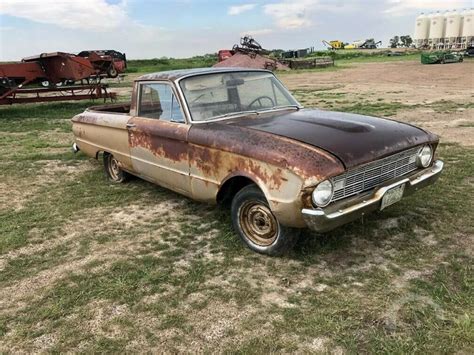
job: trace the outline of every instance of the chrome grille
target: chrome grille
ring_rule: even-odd
[[[389,180],[403,176],[417,169],[416,160],[416,156],[420,148],[416,147],[390,156],[364,165],[350,170],[343,174],[335,177],[332,180],[334,187],[334,193],[332,201],[336,201],[371,189]]]

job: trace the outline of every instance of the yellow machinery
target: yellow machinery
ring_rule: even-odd
[[[323,44],[327,46],[329,50],[350,49],[376,49],[380,44],[381,46],[381,41],[376,42],[373,38],[370,39],[353,41],[351,44],[342,42],[343,41],[337,40],[328,41],[322,40]]]
[[[327,46],[328,48],[333,50],[344,49],[346,44],[343,42],[339,40],[334,40],[327,42],[329,41],[322,40],[323,44]]]

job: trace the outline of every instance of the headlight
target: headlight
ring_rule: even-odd
[[[333,185],[330,180],[326,180],[317,185],[312,194],[312,199],[314,204],[319,207],[325,207],[331,201],[333,194]]]
[[[417,157],[417,163],[418,167],[420,167],[425,168],[429,166],[431,162],[433,157],[433,153],[432,149],[430,145],[426,145],[421,149],[419,151]]]

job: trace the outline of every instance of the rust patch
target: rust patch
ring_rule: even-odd
[[[237,157],[231,160],[227,157],[225,158],[223,152],[217,149],[200,146],[192,144],[189,150],[190,165],[195,167],[202,172],[204,177],[211,177],[219,181],[224,177],[231,175],[237,171],[241,173],[245,171],[249,175],[257,178],[269,187],[273,189],[280,189],[283,182],[287,180],[282,177],[283,172],[281,168],[277,168],[271,173],[266,170],[262,167],[262,163],[254,159],[247,157]]]
[[[205,176],[212,176],[217,177],[220,175],[218,173],[222,168],[223,163],[220,151],[210,149],[205,147],[199,146],[191,145],[189,151],[190,165],[196,166],[196,168],[202,171]]]
[[[137,118],[133,118],[130,122],[137,126],[130,130],[129,137],[130,148],[141,147],[150,151],[156,156],[160,156],[173,161],[182,161],[188,159],[188,146],[186,141],[187,133],[189,127],[184,125],[179,125],[165,121],[143,119]]]
[[[238,158],[235,170],[239,171],[245,171],[251,173],[251,175],[256,176],[260,180],[266,184],[270,189],[275,189],[279,190],[282,184],[282,172],[281,168],[276,168],[272,174],[268,174],[261,166],[258,162],[252,159],[244,158]],[[230,169],[229,168],[228,173],[232,173],[234,170]]]
[[[282,170],[289,170],[305,179],[312,178],[319,181],[331,176],[337,175],[343,172],[344,168],[337,158],[320,149],[282,137],[264,132],[231,125],[219,122],[205,124],[193,125],[189,132],[188,140],[193,146],[191,155],[197,161],[196,156],[199,152],[194,145],[201,146],[201,150],[208,148],[234,153],[242,157],[235,163],[236,167],[249,171],[266,182],[270,182],[279,188],[283,181],[281,175]],[[277,168],[276,173],[270,176],[262,171],[258,161],[267,163]],[[221,169],[221,163],[217,158],[214,168]],[[207,166],[202,172],[215,174]],[[226,163],[227,168],[234,168],[232,164]],[[208,158],[199,157],[203,160],[213,160]]]
[[[312,196],[313,188],[307,188],[303,190],[301,200],[304,208],[313,208],[312,201]]]

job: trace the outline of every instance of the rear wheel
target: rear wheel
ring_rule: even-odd
[[[260,189],[254,185],[248,185],[239,191],[234,198],[232,202],[231,212],[233,225],[234,229],[239,235],[243,242],[251,249],[262,254],[273,255],[280,255],[292,249],[298,237],[300,230],[283,226],[278,221],[272,212],[264,195]]]
[[[104,153],[103,162],[104,160],[104,166],[105,172],[108,178],[113,182],[118,183],[122,183],[128,180],[129,174],[122,170],[118,161],[112,154],[108,153]]]

